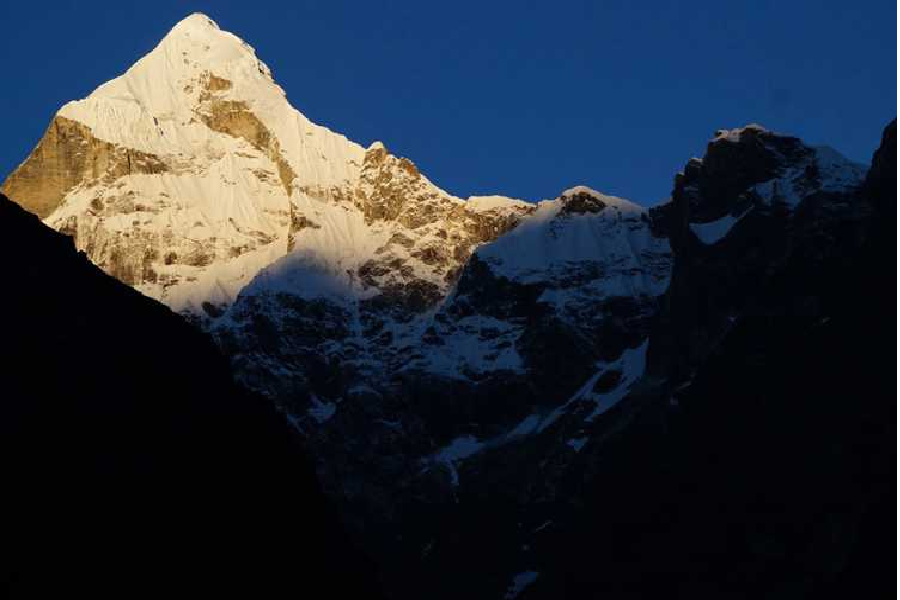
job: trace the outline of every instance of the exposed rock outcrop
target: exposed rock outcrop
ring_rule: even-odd
[[[716,134],[702,160],[692,159],[676,178],[670,206],[659,212],[669,237],[676,260],[661,319],[669,324],[666,331],[670,338],[657,335],[651,354],[651,370],[675,371],[687,379],[698,360],[731,328],[735,318],[752,303],[756,292],[774,268],[800,247],[810,251],[809,262],[826,260],[831,252],[846,253],[860,241],[859,221],[867,216],[869,206],[855,201],[852,192],[862,184],[866,168],[848,161],[829,148],[812,148],[793,137],[771,133],[756,125]]]
[[[231,90],[232,85],[230,81],[207,73],[201,80],[204,90],[200,97],[201,104],[197,111],[201,119],[211,130],[245,140],[258,150],[262,152],[276,165],[279,178],[286,192],[290,196],[293,191],[292,185],[296,176],[290,165],[282,154],[279,142],[252,111],[246,101],[224,100],[215,96],[215,92]]]
[[[24,207],[42,218],[46,218],[61,205],[69,192],[77,186],[82,185],[87,187],[111,183],[124,176],[134,174],[151,174],[165,172],[168,168],[165,162],[155,155],[124,147],[98,139],[93,134],[91,128],[77,121],[56,115],[39,143],[26,160],[13,172],[0,189],[5,193],[15,198]]]

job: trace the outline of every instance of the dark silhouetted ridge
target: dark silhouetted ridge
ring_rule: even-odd
[[[0,197],[0,262],[4,281],[0,295],[0,420],[3,448],[3,583],[12,597],[96,596],[132,597],[145,594],[180,595],[188,591],[207,598],[228,591],[268,597],[285,588],[297,597],[377,597],[370,568],[347,541],[329,503],[321,495],[313,471],[291,430],[268,402],[250,395],[233,384],[226,362],[205,335],[162,306],[103,273],[73,248],[69,238],[53,231],[5,197]]]

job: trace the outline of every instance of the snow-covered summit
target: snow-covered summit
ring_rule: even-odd
[[[641,286],[649,294],[662,293],[667,279],[666,269],[658,270],[655,265],[669,252],[667,240],[655,238],[651,233],[646,209],[628,200],[603,194],[585,186],[576,186],[562,192],[557,199],[540,202],[535,212],[523,220],[517,228],[492,243],[478,249],[477,256],[491,266],[494,272],[507,278],[527,282],[542,280],[563,279],[570,275],[572,268],[587,265],[596,270],[597,265],[606,264],[600,270],[611,274],[613,264],[624,272],[639,273],[642,278],[652,269],[656,274],[654,279],[649,278]]]
[[[600,192],[585,185],[576,185],[561,192],[560,196],[573,196],[583,194],[589,195],[598,198],[602,198],[606,196]]]
[[[676,187],[673,196],[691,207],[689,228],[697,239],[707,245],[717,244],[728,238],[732,230],[742,228],[741,222],[755,211],[768,214],[772,208],[794,211],[804,203],[820,204],[829,202],[829,196],[839,195],[838,203],[843,203],[855,189],[862,185],[867,168],[851,161],[832,148],[824,146],[816,147],[805,144],[800,138],[771,131],[756,123],[735,129],[719,130],[709,144],[704,158],[691,158],[676,179]]]
[[[257,57],[254,49],[238,37],[221,29],[205,15],[194,14],[179,22],[148,55],[142,58],[123,75],[97,88],[88,98],[67,104],[58,114],[89,126],[96,137],[126,147],[161,155],[195,153],[208,149],[221,152],[232,149],[220,139],[222,132],[212,131],[203,118],[211,113],[228,113],[222,118],[234,121],[246,119],[239,114],[245,110],[279,143],[279,152],[298,177],[300,185],[330,186],[350,184],[357,175],[364,151],[361,146],[311,122],[288,103],[283,90],[273,80],[270,69]],[[235,123],[246,133],[256,134],[251,124]]]
[[[571,203],[573,199],[585,198],[589,198],[593,200],[595,205],[601,207],[612,206],[620,210],[633,213],[635,212],[639,213],[645,211],[642,207],[635,203],[629,200],[615,196],[605,194],[589,187],[584,185],[577,185],[562,192],[557,201],[563,204]]]
[[[747,131],[751,131],[755,133],[772,133],[763,126],[757,123],[751,123],[745,126],[731,129],[721,129],[716,131],[713,138],[714,141],[721,140],[732,142],[739,142],[742,134]]]
[[[173,27],[172,31],[187,29],[200,30],[209,29],[220,30],[218,24],[205,14],[201,12],[194,12],[189,15],[180,21]]]
[[[42,143],[52,150],[34,153],[6,183],[20,203],[45,212],[48,224],[70,233],[93,260],[113,274],[179,311],[198,312],[204,304],[228,305],[259,270],[295,246],[296,230],[312,222],[313,208],[330,199],[349,197],[359,180],[366,149],[342,136],[315,124],[293,108],[252,47],[198,12],[177,23],[154,48],[120,76],[100,86],[86,98],[68,103],[58,112]],[[62,173],[61,180],[47,186],[28,174],[33,173]]]
[[[626,268],[643,270],[643,252],[655,256],[666,247],[650,240],[643,209],[623,199],[577,185],[555,199],[536,204],[499,195],[480,195],[464,200],[436,186],[410,160],[392,155],[380,140],[365,147],[310,121],[292,106],[252,47],[198,12],[177,23],[152,51],[121,75],[61,109],[42,143],[60,153],[37,152],[23,165],[21,177],[14,176],[19,199],[48,207],[46,223],[69,234],[93,261],[118,278],[213,329],[228,328],[250,314],[292,315],[302,302],[326,303],[335,316],[335,332],[353,323],[353,337],[371,361],[398,352],[451,293],[475,251],[494,268],[501,262],[514,276],[541,278],[541,265],[549,265],[543,278],[563,280],[576,269],[596,270],[610,259]],[[53,186],[35,186],[31,171],[65,173]],[[344,347],[331,339],[318,353],[330,356]],[[654,294],[664,278],[657,270],[648,284]],[[630,294],[638,283],[632,282],[607,291]]]

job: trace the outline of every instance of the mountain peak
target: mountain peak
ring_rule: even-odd
[[[224,62],[246,56],[256,57],[253,48],[239,37],[220,28],[216,22],[206,15],[200,12],[191,14],[174,25],[169,32],[165,35],[151,54],[160,52],[175,60],[180,71],[182,65],[189,66],[193,63],[212,65],[216,62]],[[185,57],[188,61],[184,62]]]
[[[205,14],[194,13],[177,23],[151,52],[139,59],[123,74],[97,87],[87,98],[66,104],[60,111],[60,116],[82,123],[91,129],[94,136],[122,146],[160,154],[182,151],[186,140],[203,142],[203,134],[185,132],[203,99],[212,93],[228,91],[228,100],[261,103],[270,106],[284,104],[284,92],[274,81],[268,67],[258,59],[253,48],[235,35],[221,29]]]
[[[630,201],[622,198],[605,194],[584,185],[577,185],[564,191],[559,195],[564,208],[564,213],[579,212],[599,212],[607,206],[614,206],[622,210],[641,212],[641,207]]]
[[[601,199],[604,195],[596,190],[584,185],[577,185],[565,190],[561,194],[561,196],[569,196],[586,195]]]
[[[177,23],[173,28],[173,30],[208,30],[210,29],[219,31],[220,29],[216,22],[202,12],[194,12]]]
[[[720,129],[715,132],[713,140],[725,140],[731,142],[739,142],[743,133],[750,132],[759,134],[770,133],[774,133],[758,123],[750,123],[744,126],[732,129]]]

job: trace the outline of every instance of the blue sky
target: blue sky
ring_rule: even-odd
[[[672,2],[601,1],[505,2],[455,0],[451,2],[303,1],[180,2],[160,0],[142,3],[72,1],[0,3],[0,70],[5,76],[0,102],[4,133],[0,156],[0,179],[26,157],[58,108],[124,71],[157,43],[178,20],[199,10],[253,45],[287,93],[291,103],[311,119],[366,145],[380,138],[393,153],[411,158],[436,184],[458,195],[499,193],[531,200],[553,197],[572,184],[583,184],[649,205],[668,196],[673,176],[690,156],[701,155],[714,130],[754,122],[802,137],[811,144],[829,144],[856,161],[868,163],[884,125],[897,114],[896,5],[892,0]]]

